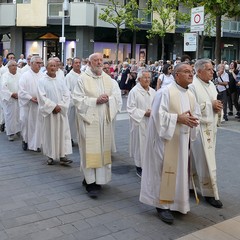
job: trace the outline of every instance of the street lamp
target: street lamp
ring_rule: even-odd
[[[63,2],[62,9],[62,36],[60,38],[59,42],[61,42],[61,60],[64,64],[64,48],[66,39],[64,35],[65,27],[65,14],[68,10],[69,5],[69,1],[68,0],[64,0]]]

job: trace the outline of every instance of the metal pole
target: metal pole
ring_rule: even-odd
[[[196,59],[198,59],[199,55],[199,33],[197,30],[196,35]]]
[[[64,54],[65,46],[65,38],[64,34],[65,28],[65,12],[68,11],[69,2],[68,0],[64,0],[63,2],[62,9],[63,12],[62,17],[62,41],[61,56],[61,61],[65,64]]]
[[[64,33],[65,29],[64,30],[65,25],[64,27],[65,23],[65,13],[64,8],[63,6],[63,10],[62,23],[62,36],[61,51],[61,60],[64,64],[64,47],[65,41],[63,41],[64,37]]]

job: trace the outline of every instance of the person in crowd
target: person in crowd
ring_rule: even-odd
[[[37,86],[39,79],[43,78],[43,73],[40,71],[41,65],[43,61],[42,61],[41,57],[37,56],[33,56],[30,61],[31,69],[23,73],[19,81],[19,89],[18,94],[19,100],[20,112],[21,132],[23,141],[22,142],[22,149],[25,151],[29,149],[30,150],[41,152],[41,120],[39,112],[37,96]]]
[[[80,67],[81,72],[85,72],[86,69],[88,65],[89,60],[87,57],[86,59],[82,59],[81,64],[81,69]]]
[[[76,119],[75,108],[72,97],[73,92],[81,73],[80,69],[81,65],[81,59],[77,57],[76,57],[72,59],[72,68],[70,72],[66,75],[65,80],[67,86],[70,91],[70,103],[68,111],[68,117],[70,128],[71,138],[72,146],[74,146],[74,142],[77,142],[78,137],[76,123]]]
[[[26,72],[31,69],[31,65],[30,60],[31,62],[32,55],[28,55],[27,60],[27,64],[20,69],[21,74],[24,74],[22,73]]]
[[[56,73],[57,77],[58,78],[62,79],[64,82],[65,76],[64,69],[61,68],[63,68],[63,64],[62,63],[58,57],[54,57],[52,58],[56,63],[57,69]]]
[[[221,208],[223,205],[219,198],[217,183],[216,172],[216,158],[215,154],[216,144],[216,138],[218,117],[218,113],[222,111],[223,105],[221,101],[217,99],[217,92],[216,88],[211,80],[213,77],[213,66],[210,60],[206,59],[201,59],[196,61],[195,66],[196,74],[194,77],[193,83],[189,86],[189,88],[196,98],[201,110],[200,125],[200,133],[197,137],[196,141],[193,142],[191,146],[191,158],[192,172],[193,180],[197,183],[194,185],[199,186],[198,190],[208,203],[217,208]]]
[[[230,64],[228,73],[229,75],[229,91],[230,95],[228,97],[228,105],[229,109],[228,116],[233,116],[233,104],[236,110],[236,114],[235,117],[238,118],[240,118],[240,107],[238,102],[239,96],[239,94],[237,90],[236,82],[236,78],[238,74],[239,70],[237,68],[237,63],[234,61],[233,60]]]
[[[65,67],[66,74],[67,74],[71,71],[73,67],[72,66],[72,58],[68,58],[67,61],[67,63]]]
[[[183,56],[182,54],[181,61],[181,62],[190,63],[191,59],[191,57],[189,55],[185,54]]]
[[[120,88],[122,91],[122,95],[124,95],[128,96],[128,94],[131,89],[130,72],[130,71],[129,67],[128,62],[123,62],[122,67],[120,71],[119,75],[121,75],[121,79],[119,84]]]
[[[118,84],[116,80],[112,78],[111,72],[110,68],[111,68],[109,63],[108,62],[104,62],[103,67],[103,71],[111,77],[113,81],[114,87],[116,90],[116,96],[117,102],[118,112],[120,112],[122,108],[122,102],[121,91]],[[116,144],[115,139],[115,131],[116,115],[115,117],[112,121],[112,143],[111,152],[113,153],[117,152]]]
[[[109,75],[103,72],[103,55],[100,53],[94,53],[89,56],[89,65],[84,72],[82,72],[74,91],[73,96],[73,100],[76,106],[79,134],[80,132],[79,141],[81,160],[81,169],[83,170],[84,178],[83,184],[90,197],[97,197],[101,189],[101,184],[107,184],[111,179],[111,156],[112,122],[118,111],[118,89]]]
[[[15,54],[11,52],[9,52],[6,56],[5,66],[8,62],[8,61],[13,60],[15,60]]]
[[[136,63],[136,60],[135,59],[131,59],[130,66],[130,77],[131,87],[129,88],[133,88],[136,84],[137,73],[138,71],[138,67]]]
[[[27,60],[24,58],[24,54],[20,54],[20,58],[18,60],[17,64],[19,65],[21,63],[27,63]]]
[[[147,132],[145,151],[143,158],[142,167],[141,189],[140,194],[140,201],[146,204],[156,207],[159,216],[161,220],[172,225],[174,221],[173,211],[177,211],[185,214],[190,211],[189,196],[189,144],[190,140],[195,140],[198,131],[198,119],[200,112],[199,107],[193,95],[188,89],[188,85],[192,83],[193,78],[193,74],[191,66],[185,63],[179,63],[174,70],[175,81],[157,92],[153,102]]]
[[[7,66],[9,71],[6,72],[2,75],[1,80],[2,83],[1,92],[2,103],[4,112],[5,122],[6,132],[9,141],[14,141],[16,133],[18,135],[20,135],[21,130],[19,114],[18,90],[19,81],[20,77],[21,76],[19,72],[17,72],[17,64],[15,60],[9,60],[7,64]]]
[[[136,168],[136,172],[137,176],[141,177],[142,173],[142,160],[144,152],[144,147],[142,147],[146,145],[146,131],[150,115],[151,115],[151,107],[156,91],[150,87],[151,77],[151,73],[147,70],[143,70],[139,72],[137,78],[138,82],[134,88],[130,92],[127,101],[127,111],[130,117],[130,156],[134,158]]]
[[[159,75],[157,83],[156,90],[160,89],[162,87],[167,86],[167,85],[172,83],[174,80],[172,73],[172,66],[169,64],[164,64],[162,72],[163,73]]]
[[[43,154],[48,157],[47,164],[49,165],[53,165],[55,160],[60,159],[60,164],[64,164],[64,165],[72,163],[72,160],[68,159],[67,155],[72,153],[71,139],[68,118],[67,114],[70,100],[70,96],[69,91],[65,83],[60,76],[57,76],[57,69],[58,69],[56,61],[54,59],[50,59],[46,65],[47,71],[45,75],[38,82],[37,98],[39,106],[40,113],[43,118],[42,123],[42,146]]]
[[[2,106],[2,103],[1,94],[0,95],[0,132],[4,132],[5,126],[4,114]],[[1,92],[1,77],[3,74],[4,73],[8,71],[7,67],[3,65],[3,58],[4,57],[0,56],[0,92]]]
[[[217,87],[218,97],[217,95],[218,100],[221,100],[223,104],[223,117],[225,121],[228,121],[227,108],[227,95],[229,79],[229,75],[225,72],[225,68],[224,64],[219,64],[217,67],[217,77],[218,75],[217,83]]]

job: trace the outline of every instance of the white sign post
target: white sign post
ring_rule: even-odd
[[[204,6],[200,7],[194,8],[191,9],[191,32],[195,32],[204,31]]]
[[[199,31],[204,31],[204,6],[200,7],[192,8],[191,11],[191,32],[195,32],[196,34],[196,60],[198,57],[198,53]]]
[[[196,51],[197,47],[197,33],[184,33],[184,52],[191,51]]]

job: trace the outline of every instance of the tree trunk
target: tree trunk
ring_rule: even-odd
[[[205,36],[203,35],[198,35],[200,36],[199,40],[198,53],[198,58],[202,58],[203,57],[204,43]]]
[[[221,15],[217,16],[216,17],[216,37],[215,48],[215,52],[216,64],[219,64],[221,61]]]
[[[119,27],[117,27],[116,30],[116,42],[117,40],[116,45],[116,64],[118,67],[118,60],[119,46],[120,34]]]
[[[161,37],[162,47],[161,60],[164,60],[165,44],[164,46],[165,40],[164,42],[165,38],[164,36]]]

